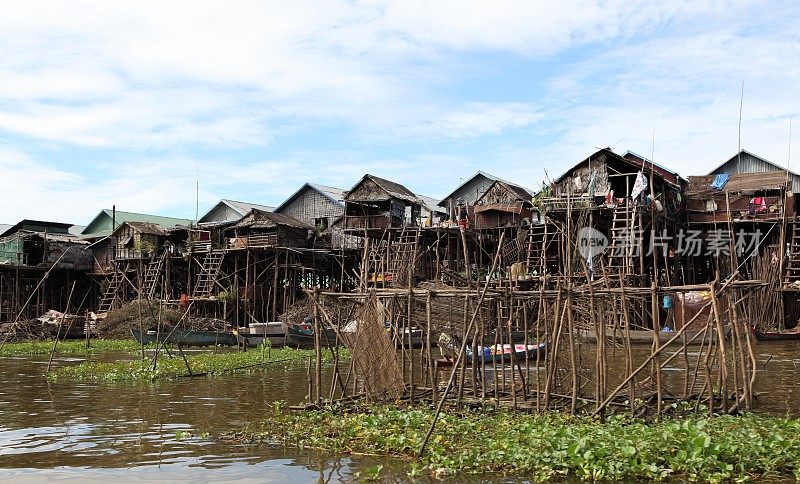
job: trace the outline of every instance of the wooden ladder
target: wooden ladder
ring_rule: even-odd
[[[161,280],[162,270],[165,264],[166,252],[156,260],[149,262],[145,270],[144,278],[142,288],[142,295],[147,299],[152,299],[155,295],[157,289]]]
[[[220,251],[213,251],[207,253],[203,260],[202,267],[193,290],[192,297],[198,298],[209,297],[212,293],[218,277],[224,258],[224,252]]]
[[[390,260],[389,269],[393,276],[392,280],[396,285],[403,286],[410,285],[413,281],[407,279],[412,278],[415,271],[418,247],[421,234],[421,229],[417,227],[413,229],[403,229],[396,242],[394,242],[391,252],[392,256]],[[409,277],[409,267],[411,273]]]
[[[113,272],[108,280],[109,283],[104,292],[98,309],[98,313],[106,313],[112,309],[117,298],[118,290],[124,278],[124,272],[118,269]]]
[[[786,271],[784,277],[784,286],[786,287],[791,286],[800,280],[800,221],[794,220],[789,222],[791,229],[791,237],[789,247],[788,262],[786,266]]]
[[[633,256],[635,248],[633,244],[642,242],[637,237],[637,225],[636,206],[625,205],[625,206],[615,208],[609,243],[608,252],[607,266],[609,274],[615,275],[619,274],[626,275],[633,273]]]
[[[548,235],[546,225],[532,225],[528,231],[528,235],[526,255],[526,263],[529,273],[535,272],[539,275],[544,274],[546,267],[546,250],[548,243]]]

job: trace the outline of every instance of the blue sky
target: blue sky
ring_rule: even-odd
[[[739,99],[744,81],[742,147],[779,163],[789,160],[789,118],[795,116],[795,141],[800,137],[800,9],[797,2],[611,1],[514,2],[418,1],[168,2],[10,2],[0,4],[0,222],[13,223],[25,217],[85,224],[101,209],[116,204],[117,209],[193,218],[195,214],[195,177],[200,176],[200,214],[222,197],[275,206],[307,181],[348,188],[367,172],[398,181],[417,193],[440,197],[480,169],[533,188],[603,146],[650,156],[655,126],[655,160],[686,175],[703,174],[736,152]]]

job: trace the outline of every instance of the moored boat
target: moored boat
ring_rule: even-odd
[[[300,324],[290,323],[286,323],[286,346],[302,348],[315,348],[315,342],[314,327],[312,323],[305,322]],[[328,328],[323,330],[320,339],[322,347],[331,347],[339,344],[335,330]]]
[[[796,340],[800,340],[800,331],[788,332],[764,332],[760,331],[757,327],[753,327],[753,331],[755,338],[759,341],[773,341]]]
[[[614,341],[618,343],[624,343],[629,334],[630,343],[635,345],[646,344],[652,344],[654,339],[654,334],[652,330],[629,330],[627,335],[625,329],[618,329],[615,331],[606,329],[605,339]],[[684,332],[685,338],[681,337],[674,341],[671,346],[678,345],[683,345],[684,340],[691,345],[698,345],[702,343],[706,344],[713,339],[717,338],[717,334],[716,330],[709,329],[705,331],[705,336],[699,335],[704,330],[687,330]],[[589,342],[597,342],[598,338],[595,330],[584,330],[579,333],[582,339]],[[660,344],[665,344],[676,335],[676,331],[662,331],[658,332]],[[724,334],[727,339],[730,332],[730,326],[724,327]]]
[[[177,329],[169,331],[166,330],[159,333],[152,331],[142,332],[135,328],[131,328],[132,336],[141,344],[149,344],[157,342],[173,344],[184,346],[235,346],[238,344],[236,336],[232,332],[222,331],[192,330],[181,330]]]
[[[477,360],[485,363],[507,363],[512,361],[512,355],[515,360],[519,362],[528,360],[544,362],[546,354],[546,343],[542,343],[525,345],[523,344],[500,344],[478,347]],[[441,333],[437,343],[444,353],[455,359],[458,344],[454,338],[445,333]],[[475,356],[471,347],[466,347],[466,353],[467,363],[470,364]]]

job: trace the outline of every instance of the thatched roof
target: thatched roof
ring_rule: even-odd
[[[256,209],[253,209],[237,223],[232,228],[271,228],[280,225],[300,229],[313,229],[314,227],[295,218],[287,215],[273,212],[268,212]]]
[[[713,196],[718,194],[731,193],[749,193],[766,190],[779,190],[785,187],[787,182],[787,176],[785,171],[772,171],[774,172],[750,173],[739,173],[731,174],[729,180],[722,190],[717,190],[711,187],[711,183],[715,180],[715,175],[697,176],[689,176],[688,179],[689,184],[686,190],[687,197],[698,197]]]
[[[415,204],[421,204],[417,196],[401,184],[372,175],[367,174],[344,196],[345,200],[354,200],[352,195],[356,193],[358,188],[367,181],[371,181],[381,190],[386,194],[386,199],[393,198],[409,202]]]
[[[160,225],[154,223],[148,222],[126,221],[115,230],[114,233],[118,232],[125,226],[129,226],[136,232],[141,234],[145,234],[161,236],[166,236],[168,232]]]

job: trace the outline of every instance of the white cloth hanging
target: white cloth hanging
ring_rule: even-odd
[[[647,180],[642,171],[639,171],[636,178],[634,185],[631,192],[631,199],[634,200],[647,189],[648,185]]]

